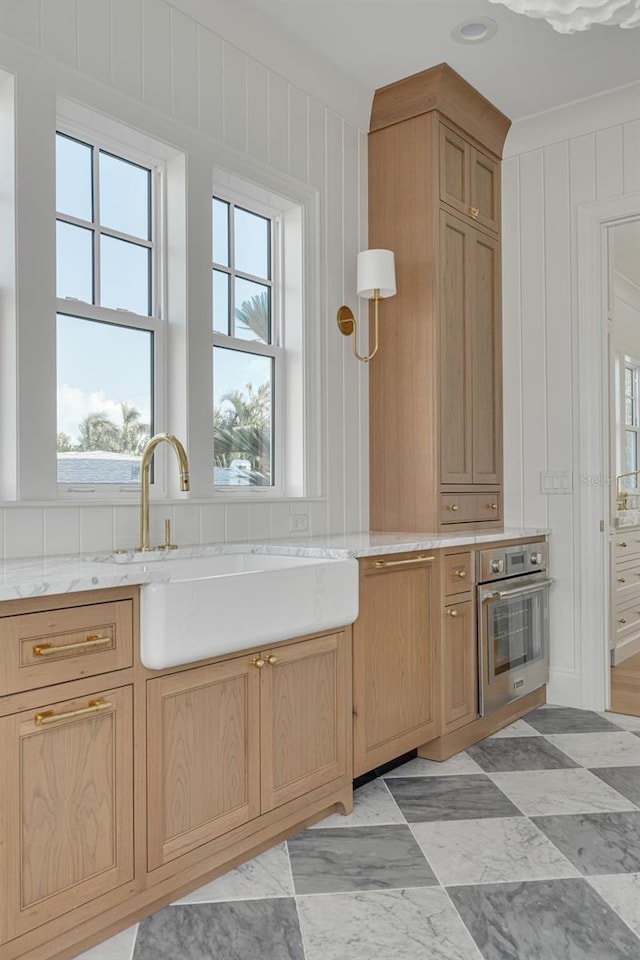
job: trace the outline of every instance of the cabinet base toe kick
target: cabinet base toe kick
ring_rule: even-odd
[[[453,731],[420,746],[417,751],[418,757],[440,762],[450,758],[468,747],[502,729],[521,717],[546,703],[546,684],[531,693],[499,709],[484,717],[479,718]]]

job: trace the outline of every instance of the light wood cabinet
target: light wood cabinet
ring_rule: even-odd
[[[500,155],[510,122],[445,64],[375,92],[369,139],[369,247],[395,251],[398,293],[385,301],[380,328],[380,350],[369,366],[370,402],[370,524],[372,529],[422,531],[472,524],[497,528],[502,523],[502,391],[500,225]],[[449,509],[450,495],[463,496],[456,510]]]
[[[360,615],[353,628],[354,667],[354,775],[358,776],[415,748],[439,734],[439,656],[438,649],[440,608],[438,564],[434,555],[404,554],[360,561]]]
[[[150,871],[227,833],[245,823],[350,773],[348,718],[350,698],[349,644],[343,632],[310,639],[147,681],[148,807],[148,863]]]
[[[43,700],[37,708],[0,718],[0,822],[3,852],[0,873],[0,941],[12,940],[90,901],[99,899],[131,881],[134,875],[132,686],[113,689],[99,689],[87,696],[70,699]]]
[[[348,647],[344,635],[334,634],[282,647],[265,654],[266,666],[261,672],[262,812],[266,812],[346,774],[351,766],[348,751],[351,738],[348,731],[351,671],[348,656]]]
[[[147,686],[148,869],[153,869],[258,816],[260,811],[260,769],[259,672],[246,656],[149,680]]]
[[[478,712],[477,646],[475,628],[474,606],[470,595],[467,599],[462,599],[447,603],[444,608],[441,641],[442,675],[442,734],[446,734],[476,719]]]
[[[497,161],[481,151],[445,124],[440,125],[440,147],[439,166],[440,198],[442,202],[476,223],[498,234],[500,230],[500,167]]]
[[[22,613],[2,618],[2,642],[0,646],[0,696],[129,667],[133,664],[133,604],[131,600],[124,599],[111,602],[107,601],[39,612]]]
[[[6,960],[66,960],[211,879],[330,812],[352,810],[352,661],[351,628],[277,644],[269,649],[162,671],[147,670],[139,660],[137,587],[2,602],[0,609],[0,771],[0,956]]]

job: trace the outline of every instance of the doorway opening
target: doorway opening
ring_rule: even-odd
[[[611,571],[609,633],[610,705],[612,712],[640,716],[640,219],[608,226],[608,277],[607,318],[609,353],[609,436],[610,476],[616,480],[610,487],[609,509],[610,523],[610,567]]]

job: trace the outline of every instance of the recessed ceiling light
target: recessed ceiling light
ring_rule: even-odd
[[[485,17],[477,17],[472,19],[466,20],[456,25],[452,30],[451,35],[454,40],[461,43],[474,44],[486,41],[492,37],[498,30],[498,26],[495,20]]]

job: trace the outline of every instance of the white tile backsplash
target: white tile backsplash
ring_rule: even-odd
[[[115,549],[126,549],[134,547],[138,544],[139,534],[139,507],[130,505],[114,507],[114,545]]]
[[[93,506],[84,503],[79,505],[26,506],[10,504],[0,507],[0,559],[68,554],[109,552],[137,546],[139,539],[139,507],[137,503]],[[170,503],[152,502],[150,506],[150,543],[157,545],[164,542],[164,519],[171,519],[171,541],[181,546],[290,536],[290,514],[307,513],[309,518],[309,529],[305,536],[327,533],[327,510],[325,501],[286,500],[279,502],[251,503]]]
[[[271,537],[270,506],[267,502],[258,504],[250,504],[248,510],[249,538],[262,539]]]
[[[246,504],[230,504],[226,506],[226,526],[225,539],[228,541],[239,541],[248,539],[249,535],[248,508]]]
[[[44,519],[44,555],[67,554],[80,553],[80,507],[63,507],[43,511]]]
[[[21,507],[5,510],[3,543],[5,558],[32,557],[43,555],[44,551],[44,525],[43,509],[36,507]]]
[[[114,510],[110,507],[79,507],[80,523],[80,552],[88,552],[111,551],[114,547]]]
[[[220,542],[225,540],[225,504],[205,504],[200,507],[201,519],[201,543],[213,543]]]
[[[174,517],[172,528],[172,541],[183,545],[196,544],[201,543],[200,507],[196,504],[185,504],[176,504],[173,509]]]
[[[284,537],[289,536],[290,528],[290,505],[288,501],[283,503],[270,503],[270,524],[272,537]]]

